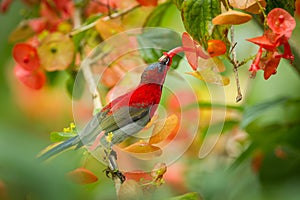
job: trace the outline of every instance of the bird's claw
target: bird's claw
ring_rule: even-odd
[[[113,179],[117,177],[121,182],[122,184],[126,179],[126,177],[118,170],[112,170],[109,168],[107,168],[104,170],[107,177]]]

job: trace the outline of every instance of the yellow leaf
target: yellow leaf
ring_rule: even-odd
[[[162,154],[162,150],[158,147],[141,140],[141,141],[135,143],[123,149],[123,150],[140,159],[145,160],[149,160],[159,156]]]
[[[229,11],[222,13],[221,14],[216,16],[216,17],[212,19],[212,23],[215,25],[236,25],[245,23],[252,19],[252,16],[248,14],[241,12],[233,10],[229,10]]]
[[[87,184],[96,182],[98,179],[98,178],[94,173],[89,170],[88,170],[85,168],[80,167],[72,171],[67,174],[68,178],[71,179],[72,182],[79,184]]]
[[[56,32],[48,35],[42,40],[41,44],[38,48],[38,55],[39,55],[42,67],[47,71],[64,70],[72,63],[75,51],[75,47],[72,41],[68,36],[58,32]]]
[[[175,129],[178,123],[178,117],[174,114],[167,118],[159,121],[155,123],[153,131],[149,141],[150,144],[156,144],[161,142],[165,140]]]
[[[156,114],[155,114],[144,128],[144,129],[148,129],[149,128],[153,125],[154,125],[157,119],[158,119],[158,115]]]
[[[114,21],[112,20],[108,20],[99,19],[95,27],[98,32],[104,40],[116,34],[124,31],[123,27]]]
[[[186,72],[186,73],[191,75],[200,80],[204,81],[208,83],[212,83],[218,85],[222,85],[224,86],[229,84],[230,83],[230,79],[227,77],[223,76],[220,74],[214,71],[210,68],[207,68],[200,71]]]
[[[255,14],[259,14],[261,11],[260,5],[263,8],[267,7],[266,6],[266,1],[264,0],[229,0],[229,2],[232,7],[247,11],[248,12]]]
[[[22,21],[13,31],[10,35],[9,37],[9,41],[13,43],[19,41],[24,40],[34,35],[35,33],[33,29],[29,26],[27,21]]]
[[[204,69],[208,68],[206,67],[209,66],[213,66],[211,67],[213,71],[218,72],[222,72],[226,70],[224,69],[226,69],[224,64],[220,58],[218,57],[212,57],[214,58],[207,59],[203,59],[199,58],[199,68]]]

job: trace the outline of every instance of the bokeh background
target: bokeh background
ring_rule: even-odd
[[[229,63],[227,67],[226,75],[230,76],[232,84],[225,87],[226,99],[227,104],[236,107],[232,109],[228,107],[229,117],[225,124],[225,129],[214,151],[203,159],[199,159],[198,154],[206,124],[209,119],[211,111],[203,105],[199,105],[202,116],[198,136],[192,146],[184,156],[168,168],[165,178],[166,182],[152,193],[151,199],[166,199],[189,192],[196,192],[205,199],[299,199],[300,179],[300,92],[300,76],[287,61],[281,61],[277,75],[271,77],[267,82],[259,72],[255,79],[249,79],[248,72],[249,63],[240,69],[241,82],[244,99],[241,103],[235,104],[235,87],[233,75]],[[39,91],[29,89],[22,85],[13,75],[14,62],[12,58],[12,50],[13,44],[8,41],[10,33],[23,18],[24,4],[19,1],[14,1],[7,13],[0,15],[0,140],[0,199],[41,199],[45,200],[62,199],[116,199],[113,183],[102,175],[104,166],[99,166],[95,160],[89,159],[85,165],[98,176],[99,180],[95,183],[83,186],[74,184],[65,177],[67,173],[82,164],[80,153],[67,152],[59,157],[46,164],[39,164],[35,158],[38,152],[46,146],[50,144],[49,133],[55,130],[60,130],[73,121],[72,115],[72,100],[67,93],[64,83],[68,77],[62,71],[55,82]],[[236,27],[236,39],[238,43],[238,57],[243,58],[257,51],[257,47],[248,43],[243,39],[254,37],[262,33],[260,26],[253,22]],[[177,31],[184,31],[179,12],[175,6],[167,10],[168,14],[162,23],[163,27],[171,28]],[[296,14],[297,25],[290,42],[292,44],[294,53],[297,58],[295,64],[299,68],[300,27],[299,22],[300,16]],[[199,102],[209,100],[209,94],[204,83],[191,78],[191,82],[199,92]],[[253,108],[248,113],[246,108]],[[214,134],[206,137],[215,138]],[[250,122],[245,122],[246,117]],[[240,123],[246,123],[243,127]]]

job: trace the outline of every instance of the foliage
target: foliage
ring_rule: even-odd
[[[123,1],[111,0],[24,0],[20,2],[5,0],[0,3],[1,18],[9,17],[3,24],[3,30],[9,30],[1,40],[2,66],[0,83],[3,112],[1,116],[0,133],[0,199],[115,199],[117,194],[119,199],[263,199],[299,199],[297,187],[300,183],[300,138],[299,61],[299,52],[296,45],[299,37],[299,1],[245,0],[169,0],[163,1],[127,0]],[[159,110],[137,136],[144,139],[129,137],[121,143],[113,147],[117,149],[117,161],[132,169],[124,172],[126,180],[120,187],[116,182],[116,172],[104,171],[112,158],[103,156],[104,163],[94,158],[94,154],[102,156],[99,141],[103,139],[113,146],[114,132],[100,133],[90,147],[80,148],[82,144],[75,147],[76,151],[65,152],[43,164],[36,161],[35,156],[46,144],[40,137],[45,136],[47,143],[54,142],[46,150],[51,149],[62,142],[79,136],[81,129],[71,122],[68,128],[60,129],[73,120],[70,108],[70,96],[78,105],[84,122],[100,110],[101,102],[109,102],[132,87],[141,71],[136,67],[160,61],[166,57],[171,58],[171,68],[166,81],[176,87],[176,91],[166,88],[160,103],[166,111]],[[173,153],[182,150],[180,144],[192,137],[191,127],[198,129],[196,137],[178,161],[168,162]],[[242,100],[241,87],[247,95],[240,104],[232,105],[234,97],[230,83],[236,83],[237,93],[236,103]],[[178,83],[180,79],[187,79],[193,89],[194,95]],[[207,157],[199,159],[202,150],[213,148]],[[220,88],[226,92],[224,97],[218,94],[216,100],[213,93]],[[93,108],[83,102],[87,96],[93,103]],[[90,62],[89,71],[83,70],[86,59]],[[251,82],[255,87],[245,90],[246,82]],[[104,46],[97,52],[92,52],[100,43]],[[257,53],[253,51],[255,44],[259,47]],[[123,159],[124,154],[129,155],[130,160]],[[94,79],[96,75],[102,74],[101,79]],[[97,61],[90,54],[101,57]],[[10,60],[14,60],[15,66],[11,66]],[[259,75],[261,69],[265,81]],[[124,31],[129,37],[122,38]],[[119,36],[121,40],[110,41]],[[182,97],[173,97],[182,92]],[[144,28],[131,32],[133,28]],[[146,170],[133,170],[140,167]],[[15,16],[10,13],[21,13]],[[64,99],[65,93],[70,95]],[[201,113],[196,115],[192,111]]]

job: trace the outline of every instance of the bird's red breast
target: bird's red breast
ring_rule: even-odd
[[[157,107],[156,105],[159,104],[161,96],[162,90],[162,86],[158,84],[153,84],[149,83],[151,84],[142,84],[132,91],[129,92],[115,99],[102,109],[102,112],[108,111],[107,115],[108,114],[112,114],[115,111],[125,106],[133,107],[138,108],[145,108],[150,106],[156,106],[154,107],[152,108],[150,113],[151,117],[154,113]]]

